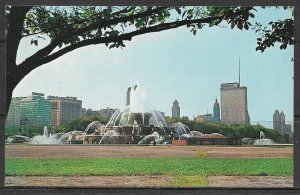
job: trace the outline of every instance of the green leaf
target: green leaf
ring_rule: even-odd
[[[217,19],[214,21],[214,25],[219,25],[217,24],[221,23],[222,20],[221,19]]]
[[[243,27],[242,23],[238,23],[237,25],[240,30],[244,29],[243,28]]]
[[[235,26],[235,23],[233,21],[231,24],[231,28],[232,30]]]
[[[115,43],[114,43],[110,45],[109,48],[110,49],[117,46],[116,45]]]
[[[194,30],[193,31],[193,35],[196,35],[196,32],[198,31]]]
[[[136,9],[131,9],[129,13],[128,11],[128,15],[133,15],[134,14],[134,10]]]
[[[149,23],[149,25],[152,25],[156,23],[157,21],[155,17],[151,19]]]

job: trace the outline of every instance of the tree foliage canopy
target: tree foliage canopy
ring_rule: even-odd
[[[168,125],[172,125],[172,124],[177,122],[181,122],[185,124],[193,131],[198,131],[205,134],[218,133],[228,137],[240,139],[248,137],[249,138],[255,139],[259,139],[260,133],[260,131],[263,131],[267,139],[268,138],[273,139],[275,142],[280,143],[291,143],[292,141],[292,135],[291,135],[287,133],[281,133],[272,129],[266,128],[260,125],[252,125],[238,124],[234,124],[230,125],[219,122],[197,122],[188,120],[187,117],[178,118],[166,117],[165,118],[165,119]]]
[[[131,6],[71,6],[67,7],[53,6],[6,6],[6,45],[7,83],[9,83],[6,92],[8,96],[7,107],[7,111],[10,103],[10,97],[13,90],[24,77],[35,68],[52,61],[69,52],[82,47],[94,44],[104,44],[109,48],[121,48],[125,47],[125,41],[130,41],[133,37],[144,34],[172,29],[186,25],[195,36],[198,30],[206,26],[210,27],[224,25],[243,30],[254,28],[260,33],[261,38],[258,38],[258,43],[257,50],[263,51],[268,47],[272,46],[277,42],[281,43],[280,49],[285,49],[288,45],[293,44],[293,33],[294,19],[288,19],[281,21],[275,21],[270,24],[272,28],[265,28],[257,23],[255,27],[251,24],[250,19],[255,17],[255,8],[251,7],[227,7],[193,6],[167,7],[154,6],[150,7],[144,6],[135,7]],[[31,37],[31,44],[36,46],[45,39],[50,40],[48,45],[42,48],[19,64],[16,64],[16,58],[20,40],[25,37]]]

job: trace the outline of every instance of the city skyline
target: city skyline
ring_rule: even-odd
[[[226,124],[228,122],[220,120],[220,109],[218,101],[216,99],[213,106],[213,112],[209,113],[207,109],[206,114],[200,113],[199,112],[197,116],[189,119],[199,122],[221,122]],[[7,121],[10,124],[15,124],[20,125],[20,118],[18,122],[17,118],[21,116],[16,115],[20,106],[16,101],[31,99],[34,96],[26,96],[22,97],[12,97],[12,103]],[[83,116],[87,114],[87,113],[96,115],[100,114],[101,115],[110,117],[114,111],[121,108],[108,108],[110,107],[102,108],[95,108],[98,110],[95,110],[88,108],[81,107],[80,115]],[[280,118],[283,114],[283,127],[277,127],[276,123],[279,119],[275,117],[277,111],[279,116],[279,113],[277,109],[273,115],[273,127],[271,127],[269,123],[268,125],[260,124],[268,128],[273,128],[273,129],[281,132],[284,131],[293,131],[291,121],[286,121],[288,123],[285,123],[285,116],[281,109]],[[77,97],[70,96],[64,97],[60,97],[56,96],[48,95],[46,100],[52,102],[54,100],[61,100],[76,101],[80,102],[80,106],[82,104],[82,100],[77,100]],[[171,117],[180,118],[180,110],[179,103],[176,99],[171,107],[172,111],[172,115],[167,117]],[[136,89],[137,85],[132,86],[127,89],[126,98],[126,106],[130,105],[130,93],[132,88]],[[238,85],[238,83],[222,83],[221,86],[224,85]],[[45,96],[43,93],[33,92],[32,91],[32,95],[40,95]],[[52,108],[53,111],[52,116],[55,116],[56,106]],[[53,117],[53,123],[57,117]],[[237,124],[241,122],[235,123],[228,123],[231,124]],[[54,127],[58,126],[52,124],[53,128]],[[161,112],[163,116],[164,116],[164,112]],[[241,88],[245,88],[243,85]],[[240,124],[245,123],[244,121]],[[181,117],[186,117],[185,115]],[[14,116],[10,115],[13,114]],[[64,123],[66,122],[61,122]]]
[[[220,99],[220,83],[238,82],[238,59],[241,58],[241,85],[248,87],[248,109],[252,122],[268,121],[272,125],[272,117],[274,109],[278,108],[286,112],[286,121],[293,121],[293,63],[289,61],[293,56],[293,48],[289,47],[285,50],[281,50],[276,46],[268,49],[263,53],[255,51],[257,35],[252,31],[241,31],[236,29],[212,27],[200,30],[195,37],[188,29],[182,28],[157,33],[153,33],[134,38],[131,42],[125,42],[125,49],[109,49],[102,45],[91,46],[76,50],[52,62],[33,71],[23,79],[14,91],[13,96],[26,96],[33,91],[60,96],[75,96],[83,100],[83,107],[95,109],[108,107],[124,109],[124,96],[128,87],[134,85],[138,79],[147,91],[149,101],[154,105],[154,109],[161,110],[171,117],[171,109],[172,103],[176,98],[181,106],[181,116],[188,116],[191,120],[196,115],[212,111],[215,98]],[[255,19],[263,23],[267,23],[271,20],[292,15],[287,11],[279,10],[275,9],[258,11]],[[32,46],[28,47],[29,38],[21,42],[18,58],[19,62],[36,48]],[[44,46],[42,41],[38,47]]]

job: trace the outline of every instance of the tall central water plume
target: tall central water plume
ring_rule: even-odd
[[[141,86],[139,82],[137,82],[137,84],[132,87],[131,86],[130,97],[130,103],[124,107],[123,111],[119,110],[120,109],[116,110],[110,119],[106,126],[106,128],[116,126],[134,126],[138,125],[149,126],[151,125],[155,127],[167,127],[167,125],[161,113],[161,112],[154,110],[153,107],[150,102],[147,95],[147,91]]]
[[[101,143],[113,143],[117,142],[128,143],[137,143],[142,140],[146,136],[151,134],[156,131],[158,134],[163,135],[168,127],[161,112],[154,110],[148,98],[146,90],[137,81],[137,84],[130,88],[129,100],[123,110],[116,110],[110,119],[106,126],[106,132],[100,142]],[[106,137],[111,137],[111,139]]]

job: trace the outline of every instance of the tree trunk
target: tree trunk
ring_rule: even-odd
[[[6,88],[6,118],[7,118],[10,105],[12,98],[13,89],[7,85]]]
[[[15,65],[17,64],[11,64],[7,63],[6,76],[6,118],[8,113],[10,104],[11,103],[13,91],[15,88],[20,82],[27,74],[27,72],[25,72],[19,67]]]
[[[19,82],[17,78],[19,77],[13,73],[16,71],[12,71],[11,67],[15,66],[16,65],[7,64],[6,77],[6,118],[8,113],[11,101],[14,88],[16,87]]]
[[[16,58],[19,45],[20,41],[22,37],[22,32],[24,20],[26,16],[26,13],[33,7],[29,6],[12,6],[10,12],[6,17],[8,25],[7,24],[6,35],[6,41],[5,39],[6,45],[6,118],[7,116],[12,97],[12,94],[14,89],[21,80],[26,74],[20,72],[19,69],[16,64]]]

